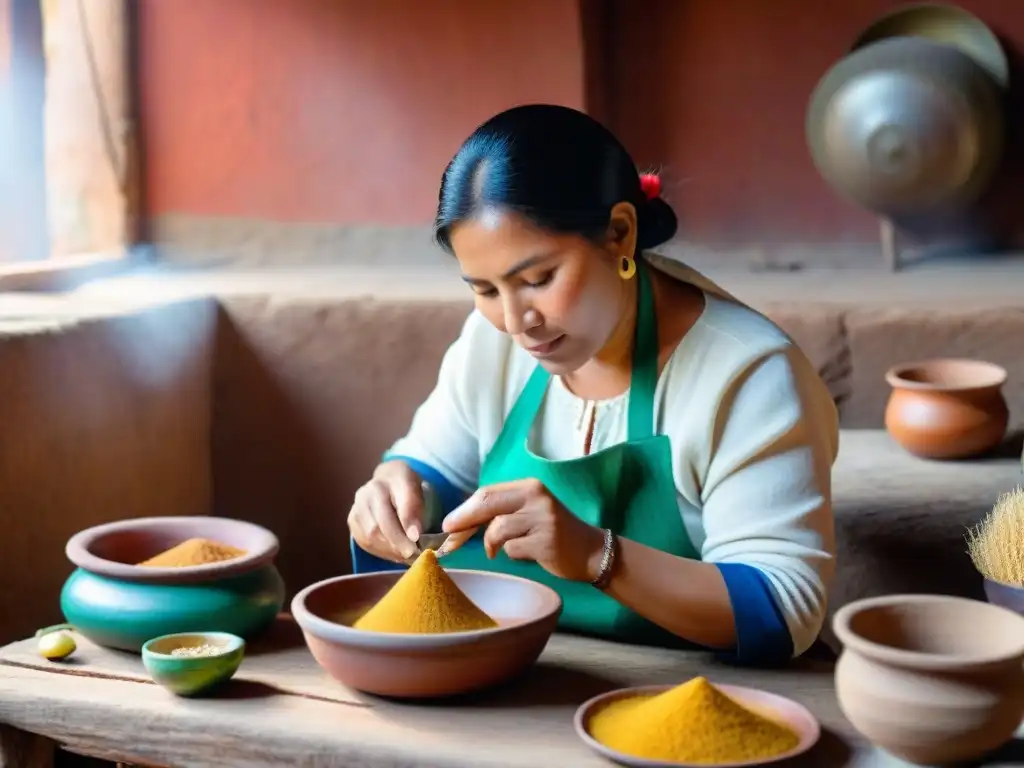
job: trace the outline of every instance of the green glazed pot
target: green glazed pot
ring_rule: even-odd
[[[61,594],[61,608],[67,622],[88,639],[101,646],[137,652],[151,639],[170,634],[194,632],[226,632],[248,639],[269,626],[284,606],[285,585],[277,569],[271,564],[246,573],[204,582],[172,584],[121,580],[77,568],[66,581]]]

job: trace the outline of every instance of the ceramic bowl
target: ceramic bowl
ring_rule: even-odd
[[[290,607],[314,658],[336,680],[356,690],[396,698],[435,698],[465,693],[503,682],[526,670],[537,660],[555,629],[563,605],[557,593],[542,584],[514,576],[478,571],[452,569],[447,571],[455,582],[480,608],[498,621],[498,628],[446,634],[395,634],[363,631],[352,628],[349,624],[386,594],[403,573],[383,572],[342,576],[318,582],[297,593]]]
[[[243,638],[229,633],[217,632],[199,632],[167,635],[149,640],[142,646],[142,660],[147,671],[155,682],[179,696],[192,697],[207,693],[233,676],[241,665],[245,652],[245,642]],[[181,656],[173,654],[176,649],[194,648],[200,646],[215,646],[218,652],[200,656]]]
[[[729,763],[715,763],[716,768],[743,768],[774,763],[793,758],[806,752],[816,744],[820,737],[820,726],[816,718],[803,706],[787,698],[758,689],[722,684],[714,684],[717,688],[741,704],[793,729],[799,738],[799,743],[794,749],[771,758]],[[592,737],[589,731],[589,719],[604,707],[619,699],[636,696],[653,696],[666,692],[675,686],[663,685],[619,689],[598,695],[587,701],[577,709],[574,719],[575,732],[592,751],[613,762],[636,768],[706,768],[702,765],[637,758],[608,748]]]
[[[1009,416],[1008,408],[1001,389],[1007,378],[1006,370],[997,365],[981,361],[961,359],[935,359],[897,366],[887,371],[886,378],[892,389],[885,412],[885,427],[894,440],[910,453],[921,458],[940,459],[962,459],[982,454],[996,448],[1005,437]]]
[[[834,673],[839,704],[850,723],[872,743],[899,758],[917,764],[947,764],[975,760],[1011,740],[1024,717],[1024,617],[990,603],[942,595],[893,595],[856,601],[841,608],[834,617],[834,632],[844,646]]]
[[[102,646],[138,652],[151,638],[180,632],[221,631],[249,638],[270,625],[285,603],[285,586],[273,562],[279,544],[272,532],[248,522],[216,517],[160,517],[123,520],[84,530],[69,539],[65,554],[76,567],[61,592],[61,607],[67,622],[87,638]],[[246,555],[226,562],[178,568],[149,568],[135,564],[192,537],[208,538],[246,550]]]
[[[1013,586],[994,581],[986,578],[984,582],[984,589],[987,599],[991,604],[1005,608],[1024,616],[1024,587]]]

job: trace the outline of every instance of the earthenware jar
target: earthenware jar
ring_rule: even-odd
[[[1002,390],[1008,374],[1000,366],[987,362],[963,359],[935,359],[893,367],[885,375],[892,389],[885,413],[885,426],[891,436],[907,451],[922,458],[939,459],[967,458],[984,453],[998,446],[1005,436],[1009,414]]]
[[[138,652],[147,641],[159,636],[188,632],[228,632],[248,640],[271,624],[284,605],[285,585],[273,562],[279,547],[277,538],[268,530],[248,522],[218,517],[156,517],[124,520],[87,529],[73,536],[66,545],[66,555],[77,567],[65,583],[61,595],[61,607],[67,622],[83,635],[101,646]],[[204,538],[243,549],[246,554],[228,561],[176,568],[138,566],[141,562],[190,538]]]
[[[873,744],[904,760],[923,765],[942,765],[976,759],[1010,741],[1024,717],[1024,616],[982,601],[942,595],[892,595],[856,601],[841,608],[834,617],[834,632],[844,646],[835,671],[836,691],[841,709],[851,724]]]

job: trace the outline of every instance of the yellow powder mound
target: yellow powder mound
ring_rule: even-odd
[[[425,550],[378,603],[353,624],[354,628],[368,631],[411,634],[447,633],[494,628],[498,623],[478,608],[459,588],[441,566],[432,550]]]
[[[149,567],[185,567],[220,562],[236,558],[246,554],[245,550],[239,549],[232,546],[201,538],[194,538],[185,541],[137,565]]]
[[[589,722],[589,732],[595,740],[620,753],[646,759],[712,765],[774,757],[795,748],[799,742],[797,735],[787,728],[749,710],[715,687],[703,677],[698,677],[656,696],[639,696],[615,701],[594,714]]]

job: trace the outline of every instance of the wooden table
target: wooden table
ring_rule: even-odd
[[[364,768],[600,768],[609,764],[586,749],[573,732],[572,717],[577,706],[596,693],[629,684],[676,683],[701,673],[716,681],[752,685],[786,695],[806,704],[820,719],[826,731],[813,751],[788,765],[810,768],[881,768],[901,764],[862,743],[840,713],[834,694],[832,665],[827,662],[801,662],[786,671],[750,671],[717,665],[705,655],[624,646],[568,636],[554,636],[537,666],[522,679],[496,690],[444,703],[404,704],[355,693],[327,677],[310,656],[295,625],[283,618],[266,638],[252,645],[238,674],[216,697],[190,700],[176,698],[148,680],[138,656],[108,651],[81,639],[78,652],[64,663],[50,663],[35,655],[35,640],[21,641],[0,649],[0,768],[51,768],[57,745],[76,753],[130,763],[188,768],[214,766],[334,768],[344,766]],[[1024,761],[1010,757],[989,766],[1024,766]]]

